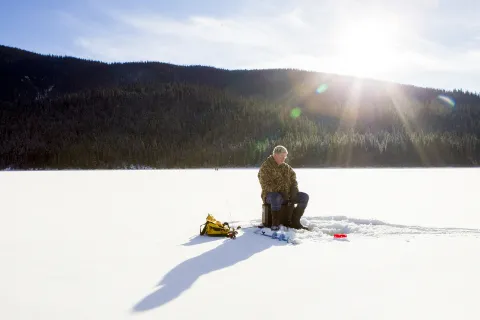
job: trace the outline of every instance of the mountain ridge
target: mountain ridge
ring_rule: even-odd
[[[0,90],[0,119],[4,126],[1,132],[5,138],[0,143],[0,168],[113,168],[134,165],[159,168],[188,167],[257,166],[276,144],[285,144],[291,152],[289,159],[293,165],[314,167],[337,166],[476,166],[480,158],[480,95],[466,91],[425,88],[371,79],[292,69],[227,70],[210,66],[182,66],[160,62],[142,62],[108,63],[77,58],[38,54],[0,45],[0,67],[3,75]]]

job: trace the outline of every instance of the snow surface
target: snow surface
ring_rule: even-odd
[[[0,319],[70,319],[266,319],[475,319],[479,317],[478,292],[480,285],[480,202],[478,196],[479,169],[296,169],[300,188],[311,196],[303,223],[315,225],[313,232],[303,231],[295,233],[299,244],[294,245],[253,234],[252,224],[258,223],[261,215],[260,190],[256,176],[257,169],[197,170],[30,171],[26,172],[8,171],[0,173],[0,196]],[[198,236],[199,230],[209,212],[220,220],[243,226],[236,240]],[[331,235],[336,232],[348,233],[347,241],[335,241]]]

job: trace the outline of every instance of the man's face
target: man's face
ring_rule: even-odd
[[[274,158],[277,164],[281,164],[284,163],[287,157],[287,153],[282,153],[278,154],[274,154]]]

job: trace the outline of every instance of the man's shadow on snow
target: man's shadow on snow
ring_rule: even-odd
[[[138,312],[147,311],[164,305],[179,297],[182,293],[189,289],[198,278],[209,273],[226,268],[230,267],[241,261],[245,260],[256,254],[274,246],[287,244],[285,242],[271,239],[257,235],[252,235],[248,232],[241,235],[234,239],[200,236],[193,238],[189,243],[183,244],[188,246],[213,241],[224,241],[219,246],[198,256],[189,259],[181,263],[168,272],[157,286],[160,286],[157,290],[145,297],[133,307],[133,312]]]

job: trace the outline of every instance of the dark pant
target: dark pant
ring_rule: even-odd
[[[273,211],[277,211],[281,210],[281,208],[282,204],[286,204],[287,202],[283,197],[281,193],[275,192],[271,192],[266,194],[266,203],[270,204],[271,206],[271,210]],[[296,198],[292,199],[291,200],[293,204],[297,204],[297,207],[300,207],[304,209],[307,207],[309,199],[309,195],[307,193],[303,192],[298,192]]]

